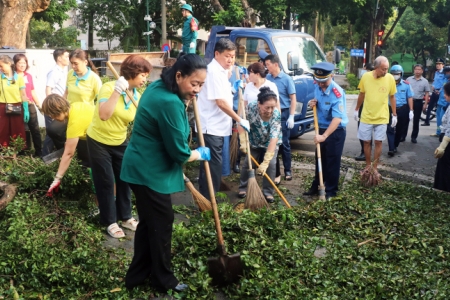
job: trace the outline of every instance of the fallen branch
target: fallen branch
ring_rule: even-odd
[[[359,243],[356,245],[359,247],[363,245],[371,242],[376,240],[377,239],[379,238],[372,238],[374,239],[370,239]]]

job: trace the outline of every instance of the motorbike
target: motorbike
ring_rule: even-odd
[[[430,116],[429,121],[433,120],[436,116],[436,112],[437,106],[436,104],[430,112]],[[422,111],[421,118],[422,121],[425,121],[426,119],[426,114],[427,110],[425,109],[426,110]]]

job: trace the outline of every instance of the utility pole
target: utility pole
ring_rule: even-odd
[[[167,36],[166,21],[166,2],[165,0],[161,0],[161,15],[162,19],[161,20],[162,38],[161,44],[165,44],[167,40]]]
[[[150,52],[150,25],[151,17],[149,21],[147,17],[148,16],[149,18],[149,0],[146,0],[146,7],[147,29],[147,52]]]

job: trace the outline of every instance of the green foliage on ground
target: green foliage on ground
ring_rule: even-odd
[[[349,84],[349,86],[348,90],[356,90],[359,84],[359,80],[355,74],[349,73],[345,75]]]
[[[357,299],[449,299],[450,287],[448,255],[450,255],[449,194],[408,184],[387,181],[372,189],[361,188],[357,177],[342,188],[340,195],[328,202],[320,201],[308,204],[299,199],[299,206],[286,210],[280,201],[267,211],[237,213],[229,203],[219,204],[223,234],[229,254],[240,252],[244,268],[244,276],[239,283],[222,289],[228,299]],[[142,286],[130,292],[125,289],[123,280],[131,258],[119,249],[108,249],[103,246],[104,230],[95,219],[86,217],[87,209],[79,205],[78,198],[46,198],[37,193],[29,193],[21,192],[0,214],[0,239],[2,243],[0,250],[0,295],[11,300],[15,291],[24,299],[130,299],[157,294],[149,286]],[[173,241],[173,268],[177,277],[191,288],[183,294],[174,294],[175,298],[198,299],[213,299],[217,289],[210,286],[206,263],[208,257],[217,257],[215,231],[211,212],[199,214],[184,207],[175,210],[188,216],[190,224],[182,223],[174,224]],[[3,158],[0,162],[1,171],[14,162]],[[314,252],[318,249],[327,250],[324,257],[315,257]],[[85,182],[84,174],[73,173],[80,183]],[[26,173],[17,178],[19,183],[25,180]],[[15,287],[9,287],[12,279]],[[65,188],[65,176],[62,187]]]

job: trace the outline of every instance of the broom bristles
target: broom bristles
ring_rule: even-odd
[[[238,138],[238,132],[234,129],[233,128],[232,138],[231,136],[230,145],[230,164],[233,168],[234,167],[237,161],[238,153],[239,149]]]
[[[191,193],[194,201],[197,205],[199,209],[201,212],[205,211],[212,210],[211,202],[206,199],[199,191],[197,191],[191,181],[186,177],[185,178],[185,184]]]
[[[248,182],[247,187],[247,194],[244,207],[253,211],[258,210],[262,208],[268,208],[269,206],[259,186],[255,177],[255,172],[252,168],[251,170],[248,170],[249,174]]]
[[[367,167],[361,171],[361,181],[364,187],[372,187],[377,185],[381,183],[381,176],[378,172],[378,171],[373,168],[373,165],[369,165],[371,166]]]

